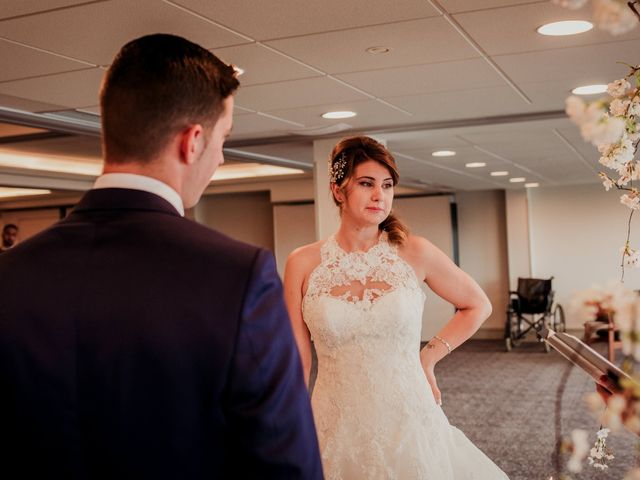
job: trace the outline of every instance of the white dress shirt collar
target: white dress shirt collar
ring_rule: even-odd
[[[139,190],[151,193],[159,196],[168,201],[178,212],[182,216],[184,216],[184,206],[180,195],[172,188],[166,184],[156,179],[146,176],[128,173],[106,173],[97,178],[92,189],[115,188],[119,188]]]

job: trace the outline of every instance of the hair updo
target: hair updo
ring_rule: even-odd
[[[355,136],[342,139],[336,144],[331,153],[329,167],[331,182],[342,188],[355,172],[356,166],[370,160],[377,162],[385,167],[389,172],[392,178],[394,187],[399,182],[399,175],[394,157],[381,143],[367,136]],[[407,226],[394,215],[392,210],[388,217],[378,226],[379,230],[387,232],[389,241],[395,245],[402,245],[407,239],[409,232]],[[334,201],[340,208],[340,204],[334,197]]]

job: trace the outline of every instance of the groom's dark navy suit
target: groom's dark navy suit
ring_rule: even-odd
[[[288,478],[320,479],[322,475],[314,426],[297,351],[282,298],[281,286],[271,253],[233,240],[180,216],[167,201],[151,193],[125,189],[90,190],[67,219],[0,256],[0,459],[4,472],[17,472],[15,478],[114,479],[192,479],[209,478],[265,479]]]

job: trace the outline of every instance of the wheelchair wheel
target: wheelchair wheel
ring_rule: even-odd
[[[566,332],[566,327],[565,316],[564,311],[561,305],[556,304],[552,312],[553,318],[553,322],[552,327],[554,331],[559,332]]]
[[[507,351],[511,351],[512,347],[516,347],[520,344],[521,338],[521,324],[518,317],[517,313],[514,311],[508,311],[506,321],[507,330],[508,335],[505,335],[505,343]]]

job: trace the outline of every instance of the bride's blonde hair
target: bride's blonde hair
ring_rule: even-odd
[[[387,168],[392,178],[394,186],[399,182],[399,173],[393,156],[382,144],[367,136],[354,136],[342,139],[336,144],[331,153],[329,165],[330,179],[331,183],[335,183],[339,188],[343,187],[353,174],[356,166],[370,160],[375,161]],[[401,245],[408,239],[409,229],[392,211],[386,219],[378,226],[379,230],[387,232],[389,241],[396,245]],[[334,196],[334,201],[339,208],[341,205]]]

